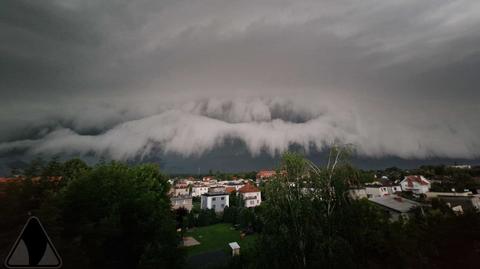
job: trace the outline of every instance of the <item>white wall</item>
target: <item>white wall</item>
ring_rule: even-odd
[[[249,193],[242,193],[242,197],[243,197],[245,203],[245,207],[255,207],[261,204],[261,192],[251,192]],[[248,199],[249,198],[251,199]]]
[[[390,193],[388,193],[388,188],[386,187],[378,187],[374,186],[376,187],[366,187],[366,193],[368,198],[379,197],[381,197]]]
[[[413,187],[408,186],[408,181],[405,177],[405,179],[401,181],[400,185],[401,185],[403,191],[411,191],[416,194],[423,194],[428,192],[430,188],[431,185],[429,181],[427,180],[422,176],[421,175],[421,179],[429,183],[426,185],[419,184],[418,182],[412,182]]]
[[[192,196],[195,197],[202,196],[200,195],[204,194],[208,192],[208,187],[204,186],[200,187],[196,186],[193,186],[192,189]]]
[[[398,192],[402,192],[402,190],[401,186],[390,186],[389,188],[388,186],[388,190],[390,194],[393,194]]]
[[[180,196],[187,195],[189,194],[188,189],[189,188],[175,188],[174,191],[174,196]]]
[[[423,185],[416,183],[418,182],[413,182],[413,187],[409,187],[408,184],[408,182],[404,181],[406,182],[401,182],[402,190],[405,191],[411,191],[416,194],[423,194],[428,192],[430,188],[430,185]]]
[[[201,209],[214,209],[216,213],[217,212],[223,212],[224,208],[228,206],[229,206],[229,197],[228,193],[223,195],[210,196],[202,195],[201,198]]]

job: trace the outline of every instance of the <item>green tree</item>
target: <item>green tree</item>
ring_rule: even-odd
[[[266,191],[268,198],[262,205],[261,218],[263,222],[263,227],[258,242],[258,248],[261,253],[259,261],[261,266],[268,266],[276,268],[304,268],[308,267],[347,268],[354,266],[353,258],[354,250],[352,245],[349,241],[341,232],[340,226],[345,224],[346,209],[351,205],[347,195],[348,182],[355,176],[355,172],[345,161],[349,153],[349,149],[339,148],[333,148],[330,154],[328,164],[323,168],[318,167],[301,156],[291,153],[284,153],[280,169],[284,173],[277,173],[277,178],[266,185]]]
[[[61,235],[67,257],[73,260],[83,252],[84,262],[77,263],[78,267],[101,268],[168,268],[181,266],[182,258],[177,247],[178,239],[176,234],[174,217],[170,210],[170,202],[167,196],[169,186],[166,179],[155,165],[144,165],[132,167],[117,163],[109,163],[96,166],[68,184],[59,199],[60,214],[59,219],[62,229]]]
[[[240,194],[235,191],[234,191],[229,194],[229,205],[232,207],[243,207],[244,205],[243,200],[240,195]]]
[[[223,222],[234,224],[235,224],[238,211],[237,207],[233,206],[229,206],[224,208],[223,217]]]
[[[315,220],[314,193],[309,191],[313,186],[309,183],[316,183],[307,179],[309,176],[309,165],[307,161],[297,154],[287,153],[283,155],[281,167],[278,169],[286,172],[282,173],[277,173],[277,178],[266,185],[266,194],[269,198],[262,204],[265,208],[261,217],[264,223],[264,227],[258,241],[261,255],[259,260],[265,267],[268,263],[271,267],[278,268],[286,267],[291,268],[297,268],[306,267],[309,253],[313,251],[312,244],[317,236],[316,225],[312,224],[317,221]]]

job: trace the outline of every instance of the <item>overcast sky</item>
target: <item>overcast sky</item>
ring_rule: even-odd
[[[128,1],[60,0],[53,1],[7,0],[0,3],[0,156],[31,156],[39,153],[99,156],[124,160],[167,154],[199,159],[231,140],[244,144],[249,156],[277,155],[294,145],[318,152],[334,142],[353,144],[359,156],[380,158],[395,157],[407,159],[432,157],[474,159],[480,156],[480,1],[407,0],[397,1],[373,0],[290,1],[282,0],[223,1],[199,0],[146,0]]]

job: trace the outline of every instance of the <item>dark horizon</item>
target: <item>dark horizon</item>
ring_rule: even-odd
[[[182,175],[208,175],[210,170],[214,172],[229,173],[243,173],[262,170],[274,170],[279,167],[281,155],[273,157],[266,153],[253,157],[245,152],[243,154],[232,156],[229,150],[215,150],[198,158],[183,158],[182,156],[174,155],[146,158],[142,160],[131,160],[127,162],[131,164],[148,163],[158,164],[163,173],[171,176]],[[383,170],[387,168],[394,167],[402,169],[414,169],[424,165],[443,165],[447,166],[464,164],[474,166],[480,166],[480,159],[458,159],[440,158],[418,159],[404,159],[396,157],[385,157],[379,158],[352,156],[348,161],[355,167],[364,170]],[[326,165],[328,153],[324,152],[315,152],[304,156],[319,166]],[[86,158],[79,156],[69,156],[58,158],[62,161],[72,158],[80,158],[92,165],[99,162],[101,158]],[[6,164],[16,168],[26,167],[32,159],[25,161],[14,161]],[[10,174],[11,167],[4,166],[0,171],[0,176],[6,176]],[[44,161],[48,162],[53,157],[49,156],[40,156]]]

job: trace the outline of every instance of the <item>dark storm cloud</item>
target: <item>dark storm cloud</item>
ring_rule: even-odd
[[[479,92],[480,76],[476,75],[480,67],[480,4],[473,1],[377,1],[281,1],[275,0],[239,1],[97,1],[60,0],[56,1],[3,1],[0,11],[0,82],[2,101],[0,121],[0,152],[99,154],[121,159],[131,159],[161,151],[186,156],[199,156],[223,145],[229,139],[241,141],[253,155],[265,152],[275,155],[294,145],[320,150],[336,141],[355,145],[360,155],[380,157],[386,155],[407,158],[445,157],[474,158],[480,154]]]

